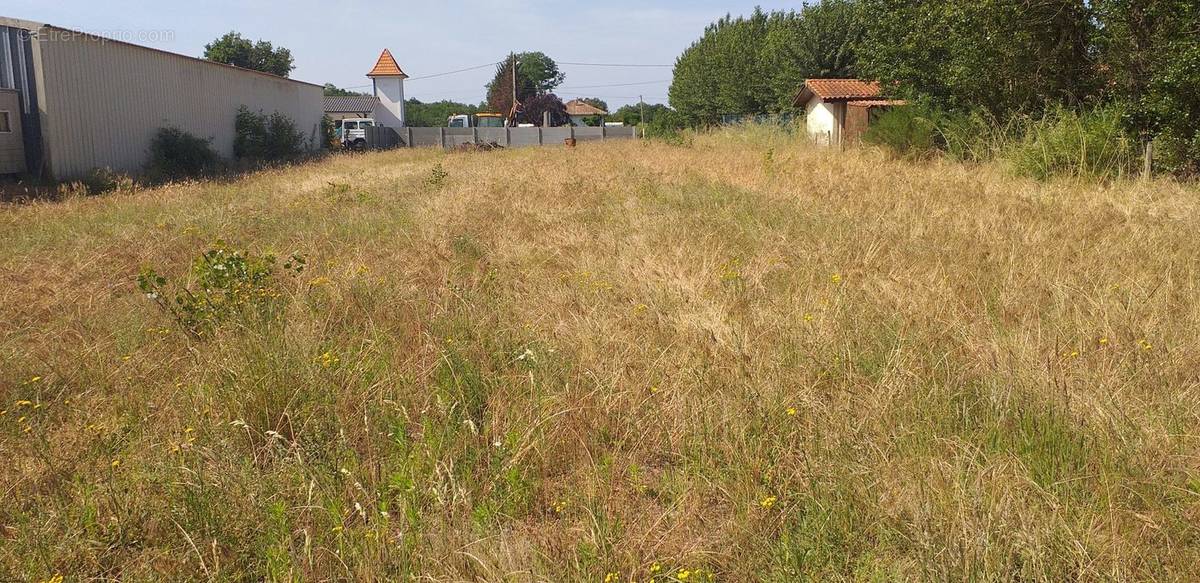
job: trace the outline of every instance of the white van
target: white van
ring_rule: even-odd
[[[365,128],[376,126],[375,120],[370,118],[350,118],[336,121],[335,122],[335,131],[339,142],[347,147],[358,148],[366,145],[366,132]]]

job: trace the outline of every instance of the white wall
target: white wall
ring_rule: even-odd
[[[235,114],[241,105],[270,114],[277,111],[291,118],[302,132],[319,146],[318,127],[323,114],[322,87],[124,43],[43,27],[34,47],[40,91],[39,102],[47,160],[54,178],[65,179],[77,177],[96,167],[108,167],[118,171],[137,172],[144,167],[152,138],[160,127],[173,126],[203,138],[211,138],[214,149],[223,156],[232,156]]]
[[[396,77],[385,77],[374,79],[375,96],[379,98],[380,103],[375,109],[375,118],[378,123],[392,128],[405,126],[405,109],[403,79]]]
[[[846,105],[839,103],[826,103],[819,97],[814,96],[806,105],[806,113],[807,130],[811,139],[816,143],[824,145],[832,145],[840,142],[840,127],[841,111]]]

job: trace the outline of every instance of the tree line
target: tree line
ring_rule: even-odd
[[[1162,166],[1175,172],[1196,174],[1200,169],[1200,5],[1193,0],[827,0],[793,11],[768,13],[758,9],[744,17],[727,16],[712,24],[677,60],[669,101],[687,125],[713,124],[724,114],[782,113],[794,110],[791,101],[805,78],[852,77],[879,80],[890,94],[911,99],[942,112],[983,115],[1002,124],[1016,117],[1035,117],[1058,111],[1117,110],[1123,130],[1138,141],[1154,140]]]

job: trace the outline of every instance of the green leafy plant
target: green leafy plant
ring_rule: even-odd
[[[872,124],[864,135],[863,140],[868,143],[884,146],[901,157],[917,159],[930,157],[936,154],[942,145],[939,124],[943,116],[941,112],[934,108],[923,104],[914,104],[906,106],[897,107],[885,112]]]
[[[131,191],[137,186],[133,178],[126,174],[114,171],[106,167],[98,168],[92,170],[80,181],[89,194],[94,195],[117,191]]]
[[[137,278],[138,289],[169,315],[188,336],[198,340],[221,323],[235,317],[250,319],[260,323],[276,319],[283,302],[283,296],[275,278],[276,257],[270,254],[256,255],[242,251],[229,249],[223,241],[219,241],[192,263],[190,285],[171,285],[168,279],[149,267],[143,268]],[[306,261],[302,255],[294,254],[282,265],[284,272],[298,275],[305,269]]]
[[[261,112],[252,111],[242,105],[236,114],[235,125],[234,156],[241,160],[265,162],[277,162],[295,160],[302,156],[306,149],[306,139],[289,117],[278,112],[268,115]]]
[[[159,128],[149,147],[149,158],[145,169],[147,177],[153,180],[178,180],[203,176],[217,170],[220,164],[220,158],[207,139],[200,138],[177,128]]]
[[[1079,112],[1063,108],[1051,112],[1032,124],[1021,139],[1005,155],[1016,174],[1042,179],[1054,176],[1092,177],[1106,180],[1115,179],[1133,172],[1138,163],[1138,148],[1136,142],[1126,131],[1123,124],[1123,111],[1114,106]]]
[[[434,165],[429,174],[424,181],[424,185],[429,189],[437,189],[444,185],[445,182],[449,175],[445,170],[440,162]]]

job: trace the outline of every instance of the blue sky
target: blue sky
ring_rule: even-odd
[[[233,29],[253,39],[264,39],[292,50],[296,66],[293,78],[348,87],[369,84],[366,74],[383,48],[389,48],[411,78],[496,62],[510,51],[540,50],[563,62],[668,65],[714,20],[727,13],[748,14],[756,4],[768,9],[798,9],[800,2],[681,0],[642,2],[619,0],[610,2],[470,0],[438,2],[326,1],[269,1],[157,2],[126,0],[5,0],[0,16],[22,18],[119,38],[197,57],[207,42]],[[647,102],[666,102],[671,68],[614,68],[561,65],[568,78],[558,93],[565,99],[583,96],[601,96],[614,108],[644,95]],[[427,102],[444,98],[474,103],[483,99],[483,86],[494,72],[489,68],[406,83],[407,94]]]

